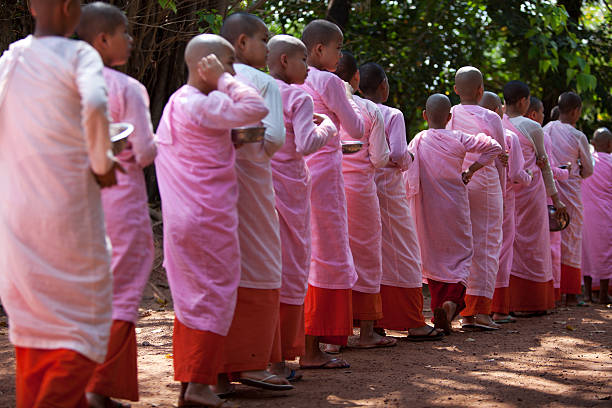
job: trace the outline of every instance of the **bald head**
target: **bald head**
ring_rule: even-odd
[[[333,41],[343,37],[342,31],[340,29],[337,25],[327,20],[318,19],[309,23],[304,29],[302,36],[302,40],[306,46],[309,53],[317,44],[327,45]]]
[[[447,95],[439,94],[434,94],[429,97],[426,102],[426,116],[430,128],[444,128],[448,121],[451,107],[451,103]]]
[[[221,36],[234,45],[242,33],[248,37],[252,37],[263,30],[267,31],[267,28],[263,20],[253,14],[240,12],[229,15],[224,21],[220,33]]]
[[[30,0],[30,10],[36,21],[35,36],[47,36],[51,35],[64,36],[69,36],[73,34],[78,23],[81,12],[81,5],[79,0]]]
[[[360,90],[366,95],[373,95],[377,92],[378,88],[382,82],[386,79],[386,74],[383,68],[378,64],[373,62],[369,62],[364,64],[359,68],[360,76]]]
[[[612,132],[607,128],[603,127],[598,129],[594,132],[594,137],[593,135],[592,143],[596,151],[608,153],[612,153]]]
[[[469,100],[478,99],[480,90],[483,86],[483,78],[481,73],[477,68],[470,66],[461,67],[456,73],[455,78],[455,90],[462,100],[465,98]]]
[[[221,61],[224,61],[228,55],[234,53],[232,45],[226,40],[218,35],[210,34],[201,34],[189,41],[185,50],[185,61],[190,73],[194,73],[197,72],[197,63],[203,58],[211,54],[215,54]]]
[[[479,104],[480,106],[492,111],[498,113],[502,107],[502,103],[500,97],[494,93],[489,91],[485,91],[481,100]]]
[[[110,34],[114,34],[118,27],[123,26],[127,26],[128,22],[127,18],[123,12],[116,6],[99,1],[82,6],[82,12],[79,24],[76,30],[78,36],[81,40],[92,43],[95,37],[101,33]]]
[[[353,78],[358,70],[358,65],[356,60],[353,54],[346,50],[341,51],[341,57],[338,64],[335,74],[345,81],[350,83]]]
[[[268,66],[272,69],[278,67],[282,55],[293,56],[297,54],[303,55],[306,51],[306,48],[303,42],[298,38],[288,35],[280,34],[272,37],[268,43],[268,48],[269,52],[268,57]]]
[[[560,114],[569,114],[574,110],[582,106],[582,102],[580,96],[575,93],[570,91],[571,92],[565,92],[560,95],[558,99],[558,106]]]

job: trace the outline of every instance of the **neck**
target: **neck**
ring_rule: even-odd
[[[36,27],[34,32],[34,36],[37,37],[56,36],[65,37],[65,36],[62,30],[57,28],[57,27],[48,26],[45,24],[38,24],[37,22]]]
[[[292,84],[291,83],[287,76],[285,72],[279,71],[272,69],[270,71],[270,75],[274,78],[278,80],[280,80],[288,84]]]
[[[428,127],[429,129],[444,130],[446,127],[446,125],[441,123],[429,122],[428,123]]]
[[[463,105],[477,105],[480,103],[477,100],[469,98],[461,98],[460,104]]]
[[[560,122],[571,125],[571,126],[575,127],[577,121],[567,115],[560,115],[559,120]]]
[[[506,105],[506,115],[511,118],[522,116],[522,115],[518,109],[517,106],[513,105]]]
[[[204,94],[207,95],[214,90],[205,85],[202,80],[198,77],[194,77],[190,74],[187,83],[187,85],[191,86],[197,89]]]
[[[320,63],[320,62],[314,59],[309,56],[307,59],[307,64],[312,67],[316,68],[316,69],[324,71],[325,70]]]
[[[363,96],[367,99],[371,101],[376,104],[381,104],[384,102],[376,95],[367,95],[369,94],[362,93]]]

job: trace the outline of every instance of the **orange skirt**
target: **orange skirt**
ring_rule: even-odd
[[[305,339],[304,316],[304,305],[293,305],[287,304],[280,302],[280,323],[282,360],[293,360],[305,354]]]
[[[85,395],[87,384],[96,366],[96,363],[77,352],[65,349],[58,349],[50,350],[16,347],[16,388],[17,408],[46,407],[71,408],[87,408],[88,404]]]
[[[496,288],[494,294],[491,306],[491,312],[504,315],[508,315],[510,311],[510,291],[509,287],[504,287],[502,288]]]
[[[368,321],[383,319],[381,293],[366,293],[352,290],[352,300],[353,320],[357,321],[361,320]]]
[[[445,302],[448,301],[455,303],[457,306],[454,318],[465,308],[465,297],[466,287],[460,283],[449,283],[436,281],[432,279],[427,280],[431,298],[431,310],[433,311],[437,308],[442,307]]]
[[[385,285],[381,285],[381,291],[383,318],[377,322],[376,327],[380,327],[391,330],[406,331],[413,328],[424,327],[426,323],[422,312],[423,308],[423,296],[421,287],[413,288],[405,288]]]
[[[109,397],[134,401],[138,401],[138,383],[137,360],[137,352],[135,326],[132,322],[114,320],[112,325],[107,354],[105,362],[97,366],[90,380],[86,391]]]
[[[477,296],[466,294],[465,297],[465,301],[466,307],[461,313],[461,315],[466,317],[470,316],[474,316],[478,314],[482,314],[489,315],[491,311],[491,307],[492,299],[487,298],[482,296]]]
[[[320,341],[332,344],[336,344],[345,345],[347,337],[353,334],[353,325],[351,289],[326,289],[308,285],[308,289],[304,305],[305,331],[306,335],[321,337]]]
[[[562,294],[581,294],[582,277],[581,276],[581,269],[572,267],[561,263],[561,275],[560,288]]]
[[[175,317],[174,323],[173,342],[173,348],[174,380],[182,382],[193,382],[202,384],[215,385],[217,381],[218,374],[222,372],[223,356],[225,337],[209,331],[203,331],[190,328],[184,325]]]
[[[224,362],[222,372],[227,373],[262,370],[266,369],[268,364],[282,361],[281,351],[280,310],[280,289],[258,289],[238,287],[237,302],[232,323],[225,342]]]
[[[543,282],[536,282],[510,275],[510,281],[509,285],[510,293],[510,311],[519,312],[528,312],[543,311],[553,309],[555,305],[555,299],[553,281]]]

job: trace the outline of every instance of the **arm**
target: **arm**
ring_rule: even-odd
[[[508,174],[509,179],[513,183],[517,183],[525,186],[530,184],[532,180],[532,176],[524,170],[524,166],[525,162],[518,137],[512,133],[508,133],[506,139],[507,143],[507,147],[509,147]]]
[[[371,132],[369,138],[369,160],[375,168],[382,168],[388,163],[390,150],[386,138],[384,124],[384,120],[379,109],[375,107],[374,112],[374,115]],[[406,148],[407,151],[407,146],[405,142]]]
[[[593,173],[594,169],[592,156],[590,152],[588,140],[584,134],[580,132],[579,145],[579,155],[581,162],[580,176],[584,179],[591,176]]]
[[[536,157],[542,161],[541,170],[548,197],[557,196],[557,191],[552,171],[549,163],[544,144],[544,136],[542,128],[538,126],[529,129],[531,137],[534,143],[536,150]]]
[[[482,167],[491,164],[502,151],[501,146],[495,140],[483,133],[480,133],[476,135],[471,135],[461,132],[461,141],[467,152],[475,153],[479,153],[480,155],[476,162]]]
[[[497,114],[492,114],[491,119],[492,137],[498,142],[502,149],[502,153],[506,152],[504,132],[503,125],[501,119]],[[498,172],[500,179],[500,183],[503,191],[505,191],[506,175],[506,170],[505,166],[502,162],[498,156],[495,160],[495,166]]]
[[[264,140],[264,149],[269,158],[284,145],[286,136],[283,117],[283,111],[282,98],[277,84],[270,76],[261,92],[264,97],[269,113],[262,121],[266,129]]]
[[[352,98],[350,100],[346,94],[346,89],[344,83],[340,78],[333,75],[327,83],[327,86],[322,90],[321,95],[327,107],[337,115],[343,128],[354,138],[359,139],[363,137],[364,131],[364,124],[359,107],[355,103]]]
[[[113,164],[109,131],[109,121],[106,83],[102,73],[103,65],[100,56],[94,49],[87,45],[81,48],[77,57],[76,78],[76,83],[81,100],[81,117],[91,169],[97,175],[104,175],[113,169]]]
[[[296,151],[305,156],[315,152],[327,143],[328,140],[337,133],[337,129],[331,120],[326,115],[324,120],[317,126],[313,121],[314,109],[314,105],[312,99],[309,95],[304,94],[297,102],[293,110],[293,128],[295,136]]]
[[[124,121],[134,124],[134,131],[128,138],[132,146],[134,156],[137,163],[143,168],[151,164],[154,160],[157,153],[157,149],[154,140],[153,128],[151,122],[149,106],[149,98],[146,89],[140,84],[131,81],[125,92],[125,104]]]
[[[389,139],[389,149],[390,147],[389,162],[395,164],[402,171],[407,170],[412,161],[412,157],[409,152],[406,137],[406,132],[403,114],[392,115],[390,122],[387,127]]]

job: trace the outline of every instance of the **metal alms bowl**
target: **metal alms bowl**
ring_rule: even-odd
[[[342,153],[345,154],[352,154],[357,152],[361,150],[363,146],[363,142],[357,141],[341,141],[342,149]]]
[[[120,153],[125,147],[127,143],[127,137],[134,132],[134,127],[132,124],[124,122],[119,122],[117,123],[111,123],[109,126],[110,140],[111,138],[113,153],[116,155]]]
[[[236,144],[252,143],[259,142],[263,140],[265,135],[265,127],[245,127],[241,128],[235,128],[231,130],[232,142]]]

